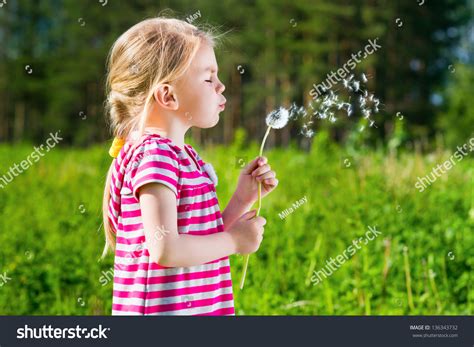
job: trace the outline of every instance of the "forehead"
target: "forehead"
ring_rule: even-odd
[[[203,73],[211,71],[216,73],[218,68],[214,50],[210,44],[202,43],[199,48],[191,64],[190,68],[193,72],[198,73]]]

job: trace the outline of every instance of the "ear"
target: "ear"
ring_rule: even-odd
[[[168,84],[161,84],[156,88],[154,92],[154,96],[155,102],[164,108],[172,110],[177,110],[179,105],[178,102],[175,89],[172,85]]]

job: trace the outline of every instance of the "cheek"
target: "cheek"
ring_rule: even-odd
[[[201,87],[198,92],[194,99],[195,101],[196,106],[200,109],[204,110],[208,110],[213,104],[215,99],[215,94],[211,86],[206,85],[202,87]]]

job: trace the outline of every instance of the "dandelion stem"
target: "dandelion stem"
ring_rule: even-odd
[[[243,271],[240,283],[240,289],[242,290],[244,286],[245,279],[249,261],[249,258],[250,254],[246,254],[248,255],[245,255],[245,262]],[[259,154],[260,158],[263,154],[263,149],[267,138],[270,132],[272,126],[268,126],[262,142],[261,145]],[[258,206],[256,216],[259,216],[260,211],[261,207],[261,182],[258,182]]]

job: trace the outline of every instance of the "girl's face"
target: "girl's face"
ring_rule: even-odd
[[[209,128],[214,126],[218,123],[219,117],[219,113],[223,111],[225,107],[226,99],[222,94],[225,89],[224,85],[217,77],[218,68],[213,48],[207,44],[201,44],[189,68],[183,77],[176,81],[176,93],[178,100],[178,112],[183,116],[185,121],[191,126],[195,126],[201,128]]]

